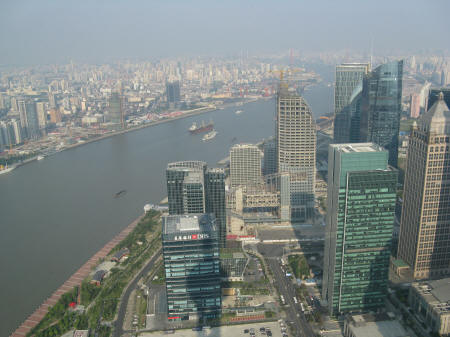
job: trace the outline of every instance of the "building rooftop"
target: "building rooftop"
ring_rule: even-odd
[[[420,119],[420,124],[424,130],[438,134],[446,134],[450,133],[450,112],[448,107],[444,100],[444,96],[442,92],[440,92],[437,101],[433,105]]]
[[[171,215],[163,217],[163,234],[173,234],[184,233],[193,231],[202,232],[207,232],[215,230],[215,217],[211,214],[193,214],[189,215]]]
[[[435,306],[440,308],[441,311],[450,311],[450,278],[446,278],[442,279],[429,281],[417,282],[413,283],[413,286],[424,299],[424,300],[430,304],[434,304]]]
[[[348,320],[348,324],[353,333],[354,337],[405,337],[409,336],[408,334],[402,326],[397,320],[392,320],[386,315],[381,315],[376,316],[368,314],[363,315],[357,315],[351,316]]]
[[[347,153],[358,152],[376,152],[383,151],[384,149],[378,145],[374,143],[349,143],[345,144],[331,144],[330,146],[337,148],[339,151]]]

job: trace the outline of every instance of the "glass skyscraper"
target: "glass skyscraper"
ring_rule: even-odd
[[[396,167],[398,158],[398,140],[401,109],[403,61],[395,61],[389,63],[383,64],[377,67],[364,78],[361,96],[361,116],[360,129],[361,131],[360,140],[364,142],[373,142],[385,148],[389,151],[389,164]]]
[[[109,100],[108,118],[108,122],[119,125],[123,128],[124,120],[122,101],[121,93],[117,92],[113,92]]]
[[[223,169],[207,169],[206,163],[199,161],[184,161],[180,162],[169,163],[166,171],[169,214],[174,215],[204,213],[206,212],[214,214],[219,232],[219,242],[221,247],[225,246],[226,236],[225,175]]]
[[[367,74],[370,69],[370,65],[367,63],[345,63],[340,65],[336,66],[335,81],[335,110],[334,133],[334,143],[358,142],[359,140],[354,141],[350,140],[350,126],[353,116],[357,116],[354,111],[356,107],[357,102],[356,98],[361,91],[363,77]],[[353,108],[349,106],[353,101]],[[359,122],[357,126],[359,130]]]
[[[371,310],[383,307],[387,289],[388,271],[395,214],[397,171],[388,165],[388,151],[373,143],[358,143],[354,144],[331,144],[329,149],[328,190],[328,209],[325,241],[324,272],[322,294],[332,315],[348,312]]]
[[[39,139],[41,135],[36,107],[35,102],[30,99],[24,99],[18,101],[18,105],[20,118],[20,122],[22,127],[22,129],[25,133],[27,138],[34,140]]]
[[[163,252],[169,320],[179,320],[213,318],[219,317],[221,308],[221,295],[219,249],[219,234],[215,219],[212,214],[194,214],[190,215],[170,215],[162,218],[162,230]]]
[[[174,81],[176,82],[167,82],[166,85],[166,92],[167,100],[168,104],[181,102],[180,101],[180,82],[178,81]]]

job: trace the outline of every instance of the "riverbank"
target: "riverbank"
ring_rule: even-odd
[[[106,134],[98,137],[73,144],[67,146],[57,151],[47,152],[43,151],[39,152],[47,157],[64,151],[73,149],[85,145],[105,139],[118,135],[140,130],[146,128],[166,123],[185,118],[202,114],[235,106],[241,106],[250,103],[255,102],[261,99],[267,99],[262,97],[260,98],[253,97],[244,101],[235,102],[235,103],[224,104],[220,106],[211,106],[188,110],[182,114],[174,117],[158,120],[154,121],[130,128],[125,129],[112,132]],[[17,168],[24,165],[36,160],[39,156],[34,157],[19,163],[17,163],[13,169]],[[4,174],[11,172],[13,170],[9,170]]]
[[[34,327],[41,321],[48,312],[51,306],[55,305],[64,293],[70,291],[77,286],[81,286],[82,281],[91,273],[93,267],[97,265],[99,261],[107,256],[111,250],[129,235],[137,225],[144,215],[141,215],[124,229],[104,246],[85,263],[68,279],[28,317],[10,336],[13,337],[23,337]]]
[[[173,117],[150,122],[145,124],[130,128],[113,132],[102,136],[79,143],[73,144],[66,147],[59,152],[71,149],[94,142],[121,134],[129,132],[135,131],[157,125],[166,123],[177,120],[218,110],[234,106],[239,106],[257,101],[263,98],[253,98],[247,100],[243,102],[238,102],[229,104],[225,104],[219,107],[215,106],[211,107],[212,106],[207,107],[188,110],[184,113],[178,116]]]

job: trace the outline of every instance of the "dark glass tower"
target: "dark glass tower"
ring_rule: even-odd
[[[361,91],[363,77],[367,74],[370,69],[370,64],[366,63],[345,63],[336,66],[335,81],[335,102],[334,139],[334,143],[338,143],[359,142],[359,136],[357,140],[350,140],[350,133],[352,121],[357,121],[358,122],[356,126],[359,134],[359,114],[355,114],[354,108],[357,103],[356,97]],[[349,106],[353,103],[353,107]]]
[[[225,174],[223,170],[216,168],[208,169],[205,175],[205,186],[206,204],[205,202],[206,213],[210,213],[214,214],[216,219],[216,223],[219,233],[219,243],[220,247],[225,247],[226,241],[226,206],[225,183]]]
[[[174,81],[176,82],[167,82],[166,85],[166,89],[167,101],[169,104],[172,103],[176,103],[180,102],[180,85],[179,81]]]
[[[322,292],[323,299],[327,301],[329,310],[334,315],[342,313],[377,309],[383,307],[387,289],[389,263],[395,214],[397,171],[388,165],[388,152],[376,144],[370,143],[358,143],[354,144],[338,144],[330,145],[329,153],[328,186],[328,206],[324,261],[324,272]]]
[[[219,257],[218,229],[213,214],[195,214],[191,215],[163,216],[162,227],[163,254],[165,271],[168,311],[168,319],[173,320],[179,320],[213,318],[220,316],[221,302],[221,297]]]
[[[206,163],[198,161],[182,161],[168,164],[166,173],[167,183],[169,214],[173,215],[180,214],[213,213],[216,219],[216,224],[219,231],[219,242],[221,247],[225,246],[226,236],[226,216],[225,193],[225,175],[223,169],[207,169]]]
[[[23,100],[19,100],[18,103],[19,112],[21,125],[28,139],[36,140],[40,138],[40,131],[36,106],[35,102],[30,99]]]
[[[269,139],[264,142],[263,147],[264,156],[263,161],[263,174],[266,175],[272,174],[277,172],[277,152],[276,143],[275,139]]]
[[[398,139],[401,109],[402,84],[403,68],[403,61],[396,61],[384,64],[377,67],[364,78],[361,96],[361,132],[360,141],[373,142],[385,148],[389,151],[389,164],[396,167],[398,158]]]
[[[113,92],[109,100],[108,119],[109,122],[115,124],[120,125],[118,126],[123,127],[124,122],[123,109],[122,102],[122,98],[119,92]]]

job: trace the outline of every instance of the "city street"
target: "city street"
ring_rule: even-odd
[[[301,310],[300,303],[294,303],[294,297],[296,296],[296,292],[290,278],[287,278],[281,267],[279,260],[283,253],[283,245],[268,245],[258,244],[258,251],[264,256],[270,269],[272,270],[275,284],[280,294],[284,297],[286,304],[286,312],[287,316],[286,320],[287,322],[291,321],[296,332],[295,336],[304,337],[313,337],[314,334],[306,319],[304,314]]]

